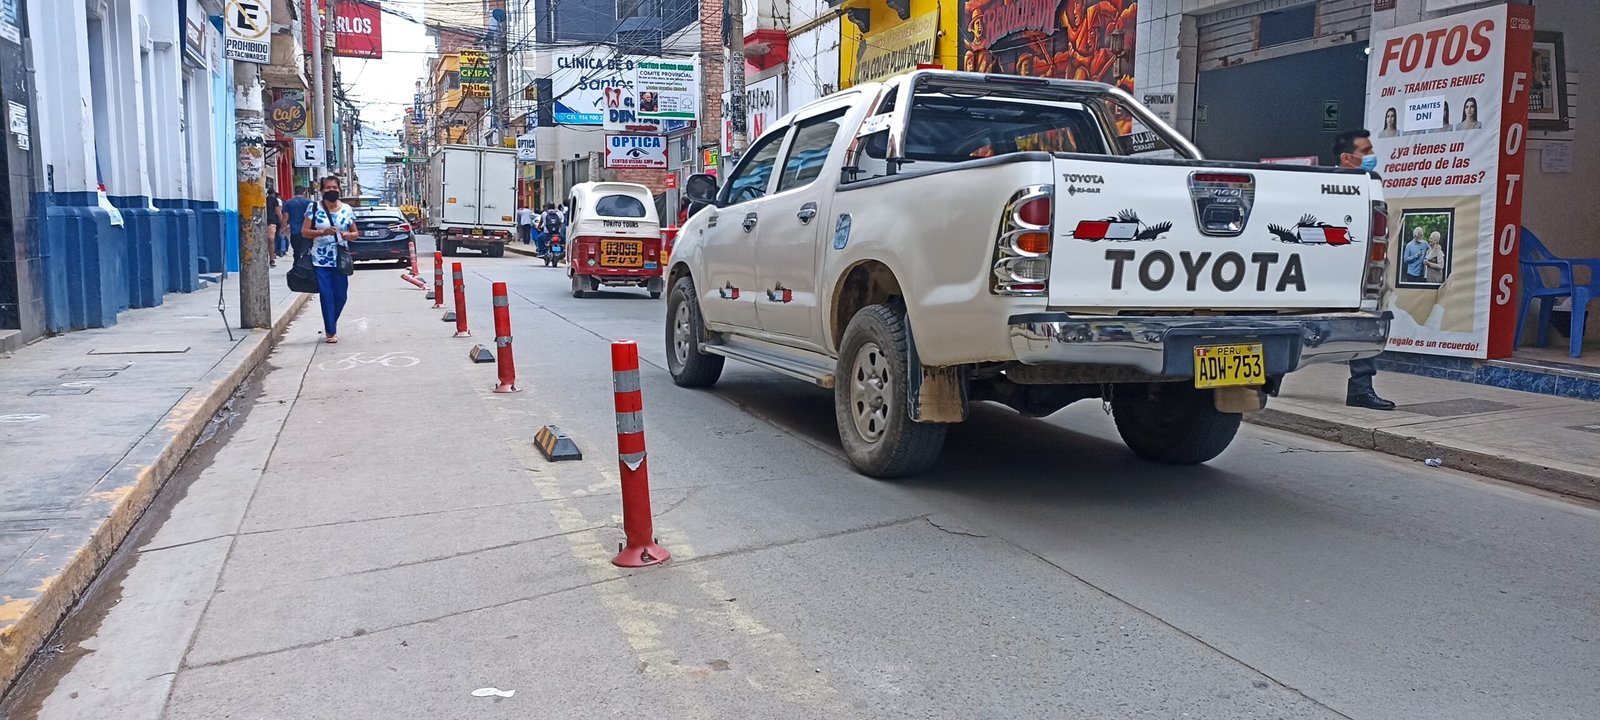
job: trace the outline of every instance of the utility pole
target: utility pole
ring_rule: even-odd
[[[314,17],[308,17],[306,31],[312,38],[312,96],[308,103],[313,119],[315,129],[314,136],[331,140],[325,106],[326,89],[324,85],[323,62],[323,32],[325,28],[324,18],[319,15]],[[312,168],[313,178],[312,186],[316,186],[316,180],[325,174],[324,168]]]
[[[256,63],[235,61],[236,126],[238,159],[237,182],[239,204],[240,240],[240,319],[242,328],[270,328],[272,324],[269,271],[270,251],[266,234],[265,155],[265,128],[259,67]]]
[[[729,93],[732,106],[727,109],[732,128],[729,151],[736,159],[744,154],[748,141],[747,134],[745,83],[744,0],[726,0],[729,11],[729,35],[731,54],[729,62]],[[724,165],[730,164],[725,158]]]
[[[338,166],[337,159],[339,155],[338,148],[334,141],[334,124],[338,122],[335,110],[334,98],[336,93],[335,80],[334,57],[330,46],[335,45],[336,31],[336,8],[338,0],[326,0],[326,21],[324,25],[325,33],[322,44],[318,49],[319,54],[326,53],[327,57],[323,63],[324,115],[329,124],[325,142],[325,163],[330,174]]]

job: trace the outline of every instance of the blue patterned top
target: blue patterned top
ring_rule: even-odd
[[[341,203],[331,216],[322,204],[318,203],[309,214],[313,219],[313,229],[334,228],[341,232],[352,230],[354,223],[353,211],[349,206]],[[337,267],[337,245],[346,242],[335,235],[316,237],[312,252],[312,264],[316,267]]]

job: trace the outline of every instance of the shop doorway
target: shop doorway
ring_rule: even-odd
[[[1208,158],[1241,161],[1259,161],[1265,158],[1316,156],[1320,164],[1332,164],[1331,145],[1337,132],[1360,128],[1363,124],[1367,68],[1366,44],[1354,43],[1197,73],[1195,142]]]

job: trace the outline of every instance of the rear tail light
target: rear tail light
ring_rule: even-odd
[[[388,226],[388,228],[391,232],[402,233],[410,233],[412,230],[410,223],[399,223]]]
[[[1047,184],[1022,188],[1014,194],[1005,207],[997,234],[992,266],[991,292],[998,295],[1023,296],[1038,296],[1046,294],[1053,232],[1053,188]]]
[[[1372,303],[1372,309],[1376,309],[1386,288],[1387,276],[1388,227],[1389,223],[1387,203],[1382,201],[1372,201],[1371,206],[1368,259],[1363,286],[1363,299]]]

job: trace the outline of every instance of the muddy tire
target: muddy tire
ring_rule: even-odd
[[[506,251],[504,243],[495,243],[487,248],[485,251],[488,257],[495,258],[504,257]]]
[[[675,283],[667,302],[666,342],[668,369],[675,383],[681,387],[705,388],[714,385],[720,377],[725,361],[724,356],[701,353],[698,342],[706,336],[694,284],[690,277],[682,277]]]
[[[1172,465],[1194,465],[1207,462],[1219,456],[1229,445],[1237,433],[1243,415],[1218,412],[1215,407],[1212,392],[1174,383],[1163,383],[1146,386],[1120,385],[1115,388],[1112,401],[1113,417],[1120,436],[1135,455],[1147,461]]]
[[[890,479],[920,474],[933,466],[939,458],[946,435],[947,425],[915,423],[911,418],[906,382],[910,343],[902,311],[882,304],[865,307],[850,320],[840,345],[834,392],[836,421],[845,454],[856,470],[873,478]]]

